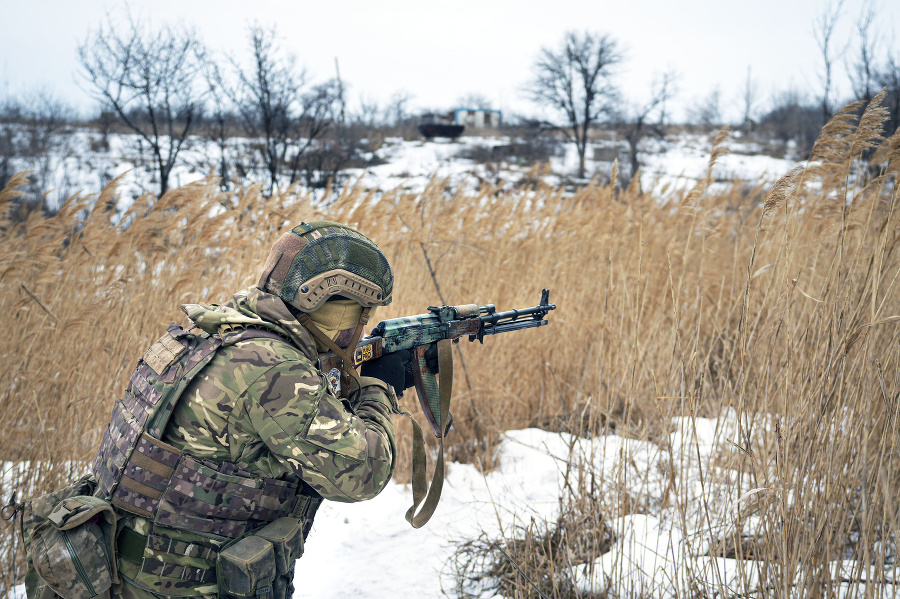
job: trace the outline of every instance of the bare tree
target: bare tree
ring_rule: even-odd
[[[250,136],[258,140],[254,145],[261,162],[268,173],[271,190],[279,184],[283,170],[288,173],[289,183],[297,180],[303,155],[334,122],[335,106],[341,92],[337,84],[330,82],[307,90],[305,71],[297,67],[293,58],[282,54],[276,43],[277,35],[275,29],[265,29],[257,24],[248,28],[253,62],[248,68],[242,68],[235,60],[231,60],[235,76],[234,86],[225,86]]]
[[[235,150],[231,145],[233,134],[237,129],[238,119],[231,104],[228,90],[224,87],[225,81],[218,64],[210,62],[207,66],[206,78],[209,89],[209,101],[205,116],[205,123],[204,132],[207,138],[214,142],[219,150],[218,167],[221,188],[228,189],[231,172],[230,163],[234,163],[239,175],[245,177],[246,173]]]
[[[376,99],[364,96],[360,96],[359,101],[359,110],[351,114],[350,120],[362,126],[370,128],[374,128],[383,124],[384,120],[384,114],[381,107]]]
[[[24,170],[32,171],[24,195],[12,201],[21,208],[16,214],[22,218],[33,210],[42,209],[45,214],[51,214],[57,211],[60,205],[71,192],[71,183],[68,170],[60,167],[71,154],[71,128],[74,115],[72,108],[47,89],[38,89],[15,98],[10,96],[0,101],[0,190],[4,187],[13,173]]]
[[[831,101],[834,56],[833,37],[835,28],[839,19],[844,0],[838,0],[833,5],[830,1],[826,8],[816,17],[813,27],[813,34],[822,56],[822,71],[819,76],[822,85],[821,106],[823,122],[827,122],[831,117],[833,113]]]
[[[470,93],[460,97],[457,101],[458,108],[468,108],[485,110],[489,110],[493,109],[493,105],[490,99],[482,94],[476,93]]]
[[[167,192],[171,172],[202,109],[204,91],[201,84],[205,50],[194,32],[180,27],[166,27],[153,32],[129,15],[127,26],[117,27],[110,18],[107,24],[90,33],[78,50],[83,79],[89,91],[105,105],[111,107],[121,122],[149,146],[159,175],[160,197]]]
[[[602,117],[612,115],[619,100],[618,90],[612,81],[613,67],[624,60],[618,42],[608,34],[568,32],[564,37],[561,45],[558,49],[542,48],[534,66],[535,75],[528,88],[528,92],[532,100],[553,110],[562,116],[562,121],[553,125],[566,134],[570,141],[575,143],[579,158],[578,177],[585,177],[585,157],[591,125]]]
[[[873,88],[876,82],[877,70],[875,63],[875,51],[878,39],[878,33],[872,28],[877,17],[873,1],[868,1],[863,6],[856,25],[858,40],[857,53],[852,63],[847,65],[847,71],[856,97],[868,103],[874,95]]]
[[[341,104],[339,99],[342,85],[334,79],[315,86],[301,96],[301,112],[297,120],[297,128],[302,140],[288,160],[290,182],[297,181],[302,173],[309,186],[324,187],[330,179],[334,178],[355,150],[352,140],[348,137],[342,123],[335,120]],[[325,134],[330,130],[335,134],[328,140]]]
[[[757,106],[759,99],[759,92],[757,80],[753,79],[750,66],[748,65],[745,83],[741,96],[742,106],[742,126],[746,129],[747,133],[751,133],[754,129]]]
[[[721,127],[723,123],[721,108],[721,92],[717,85],[703,98],[696,102],[696,104],[688,110],[688,117],[695,123],[705,127],[717,129]]]
[[[650,97],[644,104],[638,104],[631,114],[625,114],[620,125],[629,146],[629,160],[632,178],[636,175],[641,167],[638,157],[638,149],[640,141],[649,133],[662,138],[664,134],[665,104],[675,95],[677,76],[674,71],[670,70],[662,74],[652,83]],[[655,124],[650,123],[654,113],[658,113],[659,118]]]
[[[761,123],[788,147],[788,142],[794,140],[797,144],[797,152],[794,158],[799,159],[807,157],[810,150],[821,129],[820,114],[821,107],[814,98],[808,101],[796,88],[790,88],[785,91],[775,94],[771,101],[771,110],[761,117]]]
[[[885,104],[889,111],[889,121],[886,127],[886,133],[889,135],[893,134],[900,126],[900,60],[892,55],[887,61],[885,66],[879,73],[877,79],[878,85],[886,90]]]

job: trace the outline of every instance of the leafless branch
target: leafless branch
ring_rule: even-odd
[[[585,177],[585,157],[590,126],[604,115],[611,115],[619,100],[619,91],[612,81],[613,67],[624,59],[617,41],[608,34],[568,32],[565,36],[559,49],[542,48],[534,66],[535,76],[527,90],[532,100],[553,110],[563,117],[562,124],[556,126],[566,130],[575,143],[579,156],[579,177]]]

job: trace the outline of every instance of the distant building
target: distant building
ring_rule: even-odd
[[[439,113],[429,112],[421,115],[419,130],[426,139],[441,137],[456,139],[462,134],[465,128],[474,129],[497,127],[502,124],[502,112],[498,110],[470,108],[459,108],[446,113]]]
[[[453,139],[458,138],[462,133],[465,127],[463,124],[456,124],[454,113],[425,113],[421,115],[421,121],[418,129],[425,139],[428,140],[438,137],[443,137]]]
[[[492,128],[499,127],[502,122],[502,111],[498,110],[477,108],[456,108],[453,113],[454,123],[460,125],[472,128]]]

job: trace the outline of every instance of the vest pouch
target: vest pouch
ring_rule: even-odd
[[[47,525],[47,517],[61,500],[78,495],[89,495],[93,493],[97,484],[89,477],[85,477],[68,486],[51,493],[20,503],[11,502],[2,512],[2,517],[9,520],[18,519],[21,534],[26,556],[26,568],[24,580],[27,597],[55,597],[55,595],[45,582],[38,575],[34,568],[32,542],[35,532]]]
[[[302,556],[304,548],[304,541],[302,520],[286,517],[275,520],[261,529],[254,532],[253,535],[264,538],[273,544],[277,574],[281,575],[292,571],[294,562]]]
[[[98,498],[90,496],[74,496],[61,500],[46,517],[46,521],[34,531],[31,544],[31,550],[34,570],[50,589],[65,599],[90,599],[106,591],[118,580],[113,543],[117,518],[110,504]]]
[[[220,598],[227,599],[234,597],[263,597],[270,599],[273,595],[273,585],[276,575],[276,561],[273,543],[252,533],[219,552],[216,563]]]

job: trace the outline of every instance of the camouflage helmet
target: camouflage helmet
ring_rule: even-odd
[[[330,298],[338,295],[357,301],[364,307],[388,305],[392,299],[393,277],[391,268],[383,253],[373,241],[351,227],[327,220],[300,224],[281,236],[272,247],[257,285],[260,289],[278,296],[287,303],[303,312],[313,312]]]

